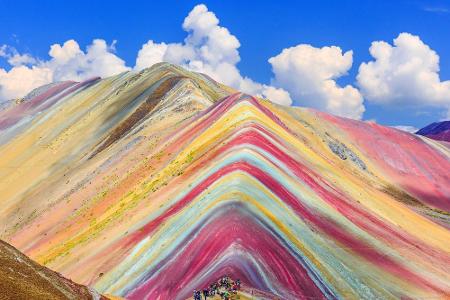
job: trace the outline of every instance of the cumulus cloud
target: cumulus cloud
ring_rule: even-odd
[[[3,70],[5,69],[0,69],[0,102],[6,100],[20,97],[24,96],[28,92],[35,88],[53,81],[53,75],[51,70],[47,68],[42,68],[34,66],[30,67],[24,66],[23,65],[14,67],[9,71]]]
[[[82,80],[96,76],[105,77],[120,73],[131,69],[126,67],[124,61],[114,54],[115,48],[115,41],[109,46],[104,40],[96,39],[87,47],[86,52],[83,52],[76,41],[72,40],[65,42],[62,46],[58,44],[52,45],[49,54],[52,58],[49,62],[43,64],[54,70],[55,80]]]
[[[156,43],[150,40],[146,43],[145,43],[139,51],[137,56],[135,68],[137,70],[141,70],[159,62],[162,62],[168,47],[166,43]]]
[[[86,51],[82,51],[76,41],[72,40],[66,41],[63,45],[55,44],[50,47],[49,54],[50,59],[44,61],[35,58],[28,54],[20,54],[15,49],[8,46],[4,46],[0,47],[0,57],[4,57],[11,66],[10,70],[0,69],[0,101],[24,96],[28,92],[35,88],[55,81],[68,80],[84,80],[96,76],[104,77],[113,75],[131,69],[126,67],[124,61],[114,54],[114,42],[109,46],[104,40],[96,39],[87,47]]]
[[[357,119],[361,118],[365,110],[363,103],[363,98],[357,89],[350,85],[342,87],[336,83],[336,79],[346,74],[351,67],[353,62],[353,54],[351,50],[344,53],[340,48],[335,46],[319,48],[304,44],[285,49],[279,54],[269,59],[271,65],[275,76],[273,80],[274,84],[283,88],[289,92],[293,98],[297,100],[298,104],[315,107],[338,115]]]
[[[374,60],[360,65],[357,80],[359,86],[365,98],[369,101],[382,105],[427,106],[439,107],[450,109],[450,80],[442,81],[439,76],[439,56],[417,36],[407,33],[402,33],[393,41],[393,45],[383,41],[379,41],[373,42],[369,50]]]
[[[13,48],[6,45],[3,45],[0,49],[0,57],[1,57],[5,58],[10,65],[13,66],[30,65],[36,63],[36,59],[34,59],[31,55],[27,54],[22,54],[18,53],[16,49]]]
[[[204,73],[225,84],[247,93],[267,98],[279,104],[290,105],[292,101],[288,92],[282,89],[259,83],[241,75],[237,65],[240,60],[238,49],[240,45],[239,40],[226,28],[219,25],[219,21],[215,14],[209,11],[205,5],[196,5],[184,20],[182,27],[187,32],[187,36],[182,43],[158,43],[151,40],[144,44],[138,53],[134,69],[140,70],[159,62],[166,61],[183,66],[191,70]],[[75,40],[70,40],[61,45],[56,43],[50,47],[48,60],[43,61],[26,54],[20,54],[13,48],[6,46],[0,47],[0,56],[6,59],[12,68],[8,71],[0,68],[0,100],[24,96],[27,92],[36,87],[53,81],[68,80],[80,81],[94,76],[107,77],[130,69],[121,58],[115,55],[114,43],[109,46],[104,40],[96,39],[83,51]]]
[[[36,59],[34,59],[31,55],[27,54],[20,54],[16,49],[12,47],[7,45],[4,45],[0,47],[0,57],[2,57],[7,60],[8,64],[12,66],[28,65],[36,63]]]
[[[194,71],[206,73],[218,81],[244,92],[269,99],[274,102],[284,105],[292,105],[292,97],[296,98],[296,103],[311,106],[344,116],[360,119],[364,111],[361,94],[351,85],[340,87],[335,80],[346,73],[352,67],[352,51],[343,53],[339,47],[314,48],[308,45],[301,45],[284,50],[278,55],[269,59],[275,74],[271,85],[263,84],[241,74],[237,66],[240,60],[239,50],[240,42],[227,28],[219,25],[219,18],[203,4],[194,7],[183,22],[182,27],[187,33],[185,39],[178,43],[167,43],[150,40],[142,46],[137,55],[134,70],[140,70],[159,62],[165,61],[177,64]],[[64,80],[82,80],[95,76],[107,77],[130,69],[115,53],[114,42],[109,46],[104,40],[96,39],[83,51],[75,40],[70,40],[62,44],[55,44],[50,47],[48,60],[41,60],[26,54],[21,54],[11,47],[5,46],[0,47],[0,56],[6,59],[11,66],[10,70],[0,69],[0,100],[24,96],[27,92],[36,87],[50,82]]]
[[[450,80],[442,81],[439,76],[439,56],[417,36],[402,32],[391,44],[383,41],[373,42],[369,50],[374,60],[360,64],[357,79],[358,89],[351,85],[341,85],[336,82],[351,69],[353,62],[353,51],[344,52],[337,46],[317,48],[306,44],[284,49],[277,55],[269,59],[274,75],[269,86],[242,75],[238,68],[240,42],[228,29],[220,25],[217,16],[202,4],[194,7],[184,20],[182,27],[187,33],[183,41],[176,43],[157,42],[150,40],[143,45],[137,55],[134,70],[140,70],[159,62],[166,61],[180,65],[193,71],[206,73],[218,81],[247,93],[270,99],[274,102],[285,105],[291,105],[294,98],[297,105],[309,106],[350,118],[361,119],[365,110],[363,98],[376,104],[387,105],[446,108],[447,112],[446,118],[450,117]],[[96,39],[83,50],[75,40],[69,40],[62,44],[51,45],[47,59],[40,59],[26,53],[20,53],[8,45],[0,46],[0,56],[11,66],[7,69],[0,68],[0,101],[23,96],[32,89],[51,82],[65,80],[84,80],[93,76],[107,77],[130,69],[120,57],[115,54],[115,40],[111,45],[100,39]]]
[[[244,92],[268,98],[274,102],[285,105],[290,105],[292,101],[288,92],[282,89],[256,82],[249,78],[241,75],[237,65],[240,60],[238,49],[240,46],[240,42],[235,36],[230,33],[228,29],[219,25],[219,20],[213,12],[209,11],[205,5],[201,4],[194,7],[185,19],[182,26],[188,34],[183,43],[159,43],[149,40],[140,50],[136,60],[135,69],[138,70],[148,67],[157,62],[165,61],[181,65],[191,70],[205,73],[222,83],[233,87]]]

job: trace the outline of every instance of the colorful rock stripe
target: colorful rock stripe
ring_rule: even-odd
[[[7,187],[12,198],[1,212],[14,226],[3,223],[3,237],[33,258],[79,283],[93,285],[99,292],[134,299],[187,299],[197,289],[226,274],[241,279],[246,292],[289,299],[344,298],[446,298],[450,292],[450,243],[449,220],[450,186],[450,150],[436,142],[390,128],[336,117],[308,109],[288,108],[238,93],[219,99],[232,91],[199,74],[193,74],[171,65],[162,64],[138,74],[128,73],[101,81],[59,101],[59,110],[83,117],[68,125],[63,116],[53,117],[41,114],[16,137],[0,148],[17,162],[36,163],[35,157],[48,157],[39,172],[52,172],[39,182],[22,187]],[[69,135],[68,144],[57,144],[54,158],[48,156],[53,150],[33,148],[34,157],[8,154],[9,147],[20,147],[38,129],[44,128],[53,140],[61,136],[50,133],[56,129]],[[159,102],[152,106],[114,139],[110,135],[133,114],[149,96]],[[41,206],[24,222],[16,211],[32,211],[37,205]],[[107,139],[115,141],[106,147],[99,148]],[[174,85],[162,84],[175,77]],[[33,205],[25,200],[32,196]],[[68,157],[69,163],[62,162],[63,157]]]

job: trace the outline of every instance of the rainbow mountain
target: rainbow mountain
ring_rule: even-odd
[[[444,298],[450,296],[450,151],[448,144],[373,123],[346,119],[310,109],[279,106],[267,100],[240,93],[202,74],[190,72],[173,65],[162,63],[140,72],[127,72],[105,79],[95,78],[82,82],[59,82],[34,90],[24,98],[5,104],[0,112],[0,237],[39,263],[80,284],[87,285],[102,294],[134,299],[188,299],[194,289],[201,289],[225,274],[243,281],[243,296],[267,299],[354,299]]]

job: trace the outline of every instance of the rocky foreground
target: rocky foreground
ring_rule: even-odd
[[[27,257],[18,250],[5,242],[0,241],[0,299],[9,299],[13,300],[22,299],[40,299],[44,300],[61,299],[107,299],[96,292],[92,289],[75,283],[63,277],[59,274],[49,269],[38,264]]]

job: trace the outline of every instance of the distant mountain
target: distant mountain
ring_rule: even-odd
[[[32,300],[72,299],[76,300],[81,299],[108,299],[96,293],[93,289],[77,284],[46,268],[39,265],[21,253],[16,249],[10,245],[0,240],[0,299],[34,299]]]
[[[450,120],[448,121],[436,122],[429,125],[423,128],[416,132],[416,134],[422,135],[428,137],[432,139],[450,142]]]
[[[37,89],[28,97],[0,111],[0,237],[36,261],[81,284],[91,286],[101,293],[133,299],[188,299],[195,289],[201,289],[225,275],[242,280],[243,294],[268,299],[355,299],[444,298],[450,294],[450,149],[412,134],[376,124],[341,118],[311,109],[284,107],[231,89],[202,74],[190,72],[177,66],[161,63],[140,72],[127,72],[105,79],[95,78],[82,83],[63,82]]]

